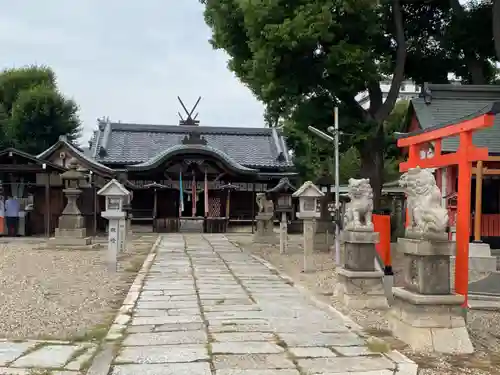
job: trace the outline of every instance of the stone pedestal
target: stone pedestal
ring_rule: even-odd
[[[67,249],[90,249],[98,246],[92,246],[92,239],[86,235],[85,221],[76,203],[78,198],[82,191],[80,189],[72,188],[63,189],[63,191],[67,199],[67,204],[58,220],[58,226],[55,230],[55,237],[49,239],[48,244],[50,246]]]
[[[473,347],[468,334],[461,306],[465,300],[463,296],[452,294],[450,287],[450,258],[456,249],[454,243],[443,239],[402,238],[398,239],[398,251],[402,251],[404,255],[404,288],[393,288],[394,298],[394,303],[388,315],[389,324],[394,336],[410,345],[414,350],[425,351],[433,351],[445,353],[473,353]]]
[[[388,303],[385,295],[383,283],[384,272],[376,270],[374,262],[376,249],[375,246],[379,239],[378,233],[371,231],[342,231],[340,239],[342,243],[341,265],[337,272],[338,281],[335,290],[335,295],[348,307],[359,309],[369,308],[374,309],[384,309],[388,308]]]
[[[490,245],[486,243],[480,242],[473,242],[469,244],[469,271],[484,272],[496,272],[496,257],[492,256],[491,253]],[[451,269],[453,273],[455,262],[455,257],[451,257]]]
[[[259,213],[256,217],[256,232],[254,233],[253,240],[254,243],[269,244],[278,244],[279,240],[274,231],[273,224],[273,213]]]
[[[285,212],[283,212],[281,216],[280,227],[280,253],[282,254],[286,253],[288,244],[288,239],[287,235],[288,231],[287,226],[287,217]]]

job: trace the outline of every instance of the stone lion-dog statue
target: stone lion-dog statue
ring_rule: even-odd
[[[274,211],[274,205],[272,201],[273,200],[268,200],[265,193],[257,193],[256,196],[256,202],[258,206],[258,214],[267,213],[273,213]]]
[[[432,170],[417,168],[410,169],[400,177],[399,183],[405,190],[407,198],[409,220],[407,231],[422,233],[434,233],[439,234],[445,233],[448,223],[448,212],[441,204],[442,196],[441,192],[436,183]]]
[[[358,179],[350,178],[348,182],[348,194],[350,201],[346,206],[346,210],[344,218],[344,229],[349,230],[358,230],[369,231],[373,230],[372,214],[373,208],[373,191],[369,179]]]

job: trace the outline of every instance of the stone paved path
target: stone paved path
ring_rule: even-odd
[[[364,339],[349,329],[340,316],[320,309],[307,297],[261,263],[232,244],[222,235],[191,235],[166,235],[161,240],[156,258],[146,279],[127,329],[127,333],[113,362],[111,373],[117,375],[298,375],[310,374],[389,375],[395,374],[404,375],[415,374],[417,367],[396,352],[382,355],[369,350]]]
[[[32,375],[45,374],[56,375],[76,375],[80,374],[79,370],[86,365],[93,355],[97,348],[96,344],[83,342],[73,343],[66,341],[46,341],[36,340],[16,341],[0,340],[0,375]]]

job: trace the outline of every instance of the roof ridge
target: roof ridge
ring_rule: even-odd
[[[252,127],[236,127],[214,126],[207,126],[187,127],[176,125],[143,124],[127,123],[119,123],[113,122],[111,126],[112,131],[119,131],[142,132],[148,131],[155,132],[165,132],[188,133],[195,132],[217,134],[228,134],[232,133],[239,134],[251,134],[253,135],[261,133],[267,135],[272,133],[272,128],[260,127],[250,128]]]

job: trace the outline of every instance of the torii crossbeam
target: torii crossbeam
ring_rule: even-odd
[[[403,135],[397,140],[397,146],[401,148],[408,148],[408,161],[400,163],[399,170],[405,173],[408,169],[417,167],[424,168],[438,168],[453,165],[458,165],[458,185],[456,247],[455,292],[465,296],[465,306],[467,306],[468,280],[468,257],[470,233],[471,185],[472,162],[488,159],[488,149],[475,147],[471,138],[474,131],[493,126],[496,114],[500,113],[500,102],[496,102],[475,113],[451,123],[440,124],[432,127]],[[441,149],[442,139],[453,136],[459,136],[459,146],[456,152],[452,153],[442,154]],[[420,159],[420,149],[433,143],[434,155],[430,158]]]

